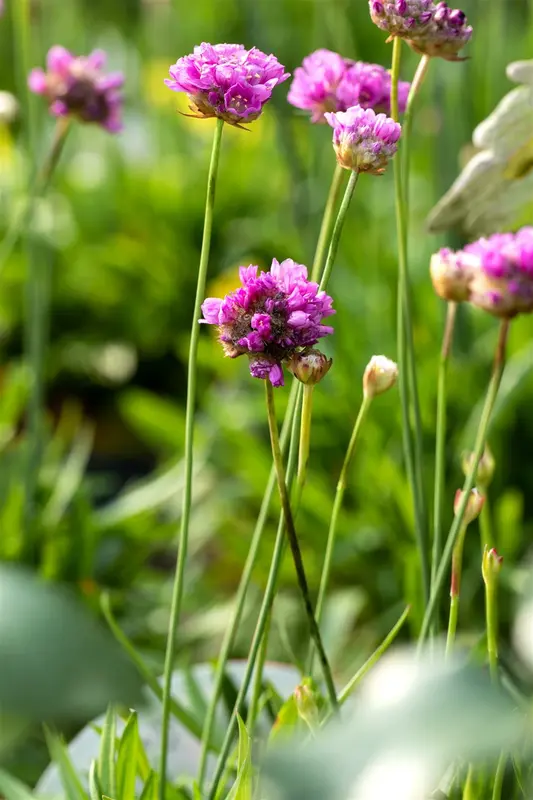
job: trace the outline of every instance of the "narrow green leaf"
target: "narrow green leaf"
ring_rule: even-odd
[[[89,788],[90,800],[102,800],[102,791],[98,780],[97,769],[97,762],[93,759],[90,766],[88,776]]]
[[[0,770],[0,794],[7,800],[35,800],[31,790],[23,783],[2,770]]]
[[[301,720],[298,710],[294,694],[290,694],[292,695],[285,701],[280,710],[270,733],[269,740],[269,745],[281,739],[290,738],[300,726]]]
[[[65,745],[61,738],[44,725],[44,729],[47,745],[50,753],[51,759],[57,766],[62,784],[66,793],[68,800],[88,800],[88,797],[83,787],[79,777],[73,765]]]
[[[117,788],[119,800],[135,800],[135,783],[137,771],[138,749],[138,743],[139,739],[138,730],[138,722],[136,712],[132,711],[127,722],[118,747],[118,753],[116,771]]]
[[[116,720],[115,709],[113,705],[109,705],[104,723],[102,729],[99,754],[97,764],[97,773],[99,782],[103,793],[113,798],[116,797],[116,770],[115,759],[116,737]]]
[[[250,752],[250,738],[243,720],[238,715],[239,739],[237,767],[238,771],[236,780],[226,800],[252,800],[252,776]]]
[[[158,777],[156,773],[152,770],[149,774],[144,786],[139,800],[158,800]]]

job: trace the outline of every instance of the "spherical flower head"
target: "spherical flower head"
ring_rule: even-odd
[[[349,60],[332,51],[322,49],[316,51],[304,59],[302,66],[297,68],[288,95],[288,101],[296,107],[311,112],[311,121],[315,123],[325,123],[324,113],[342,111],[358,104],[365,108],[372,108],[378,112],[390,113],[391,76],[389,72],[380,65]],[[399,82],[399,107],[402,113],[405,109],[410,85],[405,82]]]
[[[479,492],[478,488],[473,488],[470,493],[463,519],[463,524],[468,525],[478,517],[483,507],[485,500],[485,496]],[[454,513],[457,514],[463,501],[464,494],[462,490],[458,489],[455,496],[454,503]]]
[[[430,23],[422,28],[415,36],[407,38],[409,44],[415,52],[432,57],[440,57],[449,61],[460,61],[465,59],[457,54],[471,38],[473,30],[469,24],[463,11],[456,9],[451,9],[446,2],[440,2],[434,7]]]
[[[533,309],[533,227],[525,227],[514,233],[496,234],[467,245],[462,251],[453,252],[449,250],[442,251],[431,259],[431,271],[433,282],[438,294],[448,299],[467,300],[476,306],[498,317],[510,319],[520,313],[531,313]]]
[[[269,272],[258,272],[258,266],[240,267],[241,287],[222,298],[207,298],[202,305],[203,318],[199,322],[216,325],[225,355],[232,358],[245,354],[250,358],[250,374],[255,378],[269,379],[273,386],[282,386],[284,382],[282,363],[291,360],[295,354],[316,344],[320,338],[333,332],[332,327],[322,324],[323,319],[335,313],[332,307],[332,299],[313,282],[307,281],[307,267],[288,259],[280,263],[274,258]]]
[[[398,375],[398,367],[396,363],[382,355],[375,355],[371,359],[365,369],[363,377],[363,392],[365,398],[372,398],[389,390],[396,382]]]
[[[309,348],[295,353],[289,361],[287,365],[290,372],[305,385],[315,385],[325,377],[332,365],[332,359],[328,359],[322,352],[315,348]]]
[[[369,8],[372,21],[381,29],[387,32],[390,38],[396,37],[411,38],[419,34],[426,29],[432,18],[432,12],[434,5],[433,0],[377,0],[369,0]]]
[[[88,56],[75,56],[61,46],[54,46],[48,51],[46,72],[39,68],[33,69],[29,76],[28,83],[30,90],[47,98],[50,111],[55,117],[64,117],[73,116],[84,122],[92,122],[100,125],[110,132],[117,132],[122,128],[121,113],[122,101],[120,91],[125,79],[121,72],[105,74],[102,70],[107,58],[103,51],[95,50]]]
[[[482,574],[484,582],[489,588],[496,586],[503,564],[503,557],[499,555],[495,548],[489,548],[485,544],[482,560]]]
[[[202,44],[194,48],[193,54],[182,57],[169,69],[171,78],[164,81],[172,91],[185,92],[191,101],[190,108],[194,115],[202,118],[217,117],[231,124],[248,123],[257,119],[262,112],[264,104],[270,99],[274,87],[289,77],[274,55],[267,55],[256,48],[247,51],[242,44]]]
[[[492,481],[496,465],[494,457],[491,452],[488,445],[486,445],[482,456],[479,462],[476,475],[476,480],[479,486],[484,490],[488,489]],[[474,462],[474,452],[463,453],[462,462],[462,469],[465,477],[469,475]]]
[[[359,172],[368,172],[372,174],[379,175],[384,172],[389,160],[397,152],[397,143],[401,134],[401,126],[383,114],[377,114],[371,109],[364,109],[360,106],[354,106],[345,112],[325,113],[326,120],[333,128],[333,144],[339,165],[344,168]]]

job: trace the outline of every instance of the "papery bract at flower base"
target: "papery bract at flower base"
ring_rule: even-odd
[[[328,359],[324,354],[315,348],[311,348],[296,353],[292,356],[287,365],[290,372],[299,380],[306,385],[314,385],[321,381],[328,372],[332,365],[332,359]]]
[[[344,168],[359,172],[367,172],[378,175],[384,172],[389,160],[397,152],[397,143],[401,134],[401,126],[383,114],[377,114],[371,109],[364,109],[360,106],[349,108],[346,112],[326,113],[325,117],[327,121],[333,128],[333,144],[336,154],[338,163]]]
[[[486,490],[492,481],[496,465],[494,457],[488,445],[485,445],[485,449],[477,467],[476,480],[479,486]],[[463,453],[462,462],[462,468],[465,478],[469,474],[473,464],[475,454],[471,452]]]
[[[482,559],[482,574],[484,582],[489,587],[494,585],[497,581],[503,565],[503,557],[499,555],[495,548],[490,549],[486,546],[485,546]]]
[[[516,233],[495,234],[470,244],[460,251],[442,250],[431,259],[431,274],[437,294],[450,300],[467,300],[476,306],[498,317],[511,318],[520,313],[530,313],[533,309],[533,227],[524,227]]]
[[[84,122],[95,122],[111,132],[117,132],[122,128],[121,113],[122,99],[119,91],[125,81],[121,72],[106,74],[102,72],[107,56],[102,50],[95,50],[88,56],[75,56],[61,46],[54,46],[48,51],[46,72],[39,68],[32,70],[27,83],[32,92],[43,95],[48,99],[50,111],[54,116],[61,117],[74,116]]]
[[[198,117],[218,117],[231,124],[252,122],[259,117],[275,86],[290,77],[274,55],[267,55],[256,48],[249,50],[238,44],[202,44],[194,48],[193,54],[182,57],[169,69],[171,79],[165,79],[165,83],[171,90],[186,93],[191,101],[191,112]]]
[[[485,496],[479,492],[477,488],[471,489],[463,519],[463,523],[467,525],[478,517],[482,510],[485,500]],[[463,500],[463,490],[457,489],[454,501],[454,512],[457,514]]]
[[[288,95],[288,102],[298,108],[311,111],[311,122],[325,122],[324,112],[344,111],[358,104],[365,108],[371,108],[378,112],[390,113],[391,76],[383,66],[361,62],[355,62],[329,50],[322,49],[314,52],[304,59],[302,66],[297,68]],[[400,81],[398,89],[400,113],[405,110],[410,84]]]
[[[332,299],[313,282],[307,281],[307,268],[289,258],[280,263],[274,258],[269,272],[258,272],[258,266],[240,267],[241,287],[222,298],[207,298],[202,305],[203,318],[199,322],[218,325],[220,342],[226,355],[233,358],[246,354],[250,357],[250,372],[253,377],[267,379],[276,387],[284,384],[282,363],[290,359],[303,348],[309,348],[324,336],[333,333],[332,327],[322,324],[323,319],[335,313],[332,307]]]

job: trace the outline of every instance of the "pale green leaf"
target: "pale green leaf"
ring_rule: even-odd
[[[114,706],[109,705],[101,733],[100,749],[97,762],[97,772],[98,780],[104,794],[111,796],[112,798],[116,797],[116,765],[115,760],[116,738],[116,718]]]
[[[0,769],[0,793],[5,800],[35,800],[34,796],[31,792],[30,788],[16,778],[13,777],[3,770]]]
[[[68,750],[61,738],[51,730],[45,726],[45,736],[52,761],[56,764],[59,771],[60,778],[68,800],[88,800],[87,795],[69,755]]]
[[[135,800],[135,782],[137,773],[138,759],[138,745],[139,739],[137,713],[132,711],[126,724],[118,746],[118,751],[116,771],[116,776],[118,796],[121,800]]]
[[[239,740],[237,766],[237,778],[226,800],[252,800],[252,773],[250,748],[250,738],[245,725],[240,716],[237,717],[239,732]]]
[[[159,783],[157,774],[153,771],[151,771],[148,776],[143,788],[142,792],[140,796],[140,800],[158,800],[158,783]]]

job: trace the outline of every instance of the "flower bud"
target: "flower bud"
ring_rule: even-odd
[[[365,370],[363,377],[363,390],[365,398],[372,398],[386,391],[395,384],[398,376],[398,367],[396,363],[382,355],[372,357]]]
[[[470,299],[471,265],[466,258],[460,259],[449,248],[443,248],[431,257],[430,266],[430,272],[433,285],[437,295],[448,301],[460,302]]]
[[[482,571],[483,579],[486,585],[489,586],[495,585],[502,567],[503,561],[503,557],[499,556],[495,548],[490,549],[485,545],[482,561]]]
[[[0,123],[10,124],[15,120],[18,115],[19,109],[19,103],[13,94],[6,91],[0,91]]]
[[[315,685],[313,679],[308,677],[303,679],[294,691],[295,704],[300,718],[307,724],[311,731],[315,731],[319,726],[320,719],[318,702],[319,696]]]
[[[481,488],[486,490],[492,481],[495,468],[495,460],[487,444],[478,466],[476,477],[476,481]],[[469,474],[474,461],[474,453],[470,452],[465,452],[462,458],[462,469],[465,476]]]
[[[463,519],[463,523],[467,525],[477,518],[481,512],[485,501],[485,496],[480,493],[477,488],[471,490],[470,494]],[[463,498],[463,491],[459,489],[456,492],[454,503],[454,510],[455,514],[458,514]]]
[[[288,362],[287,367],[292,374],[305,385],[314,385],[323,379],[329,370],[332,364],[332,359],[328,359],[324,354],[317,349],[313,348],[295,353]]]

